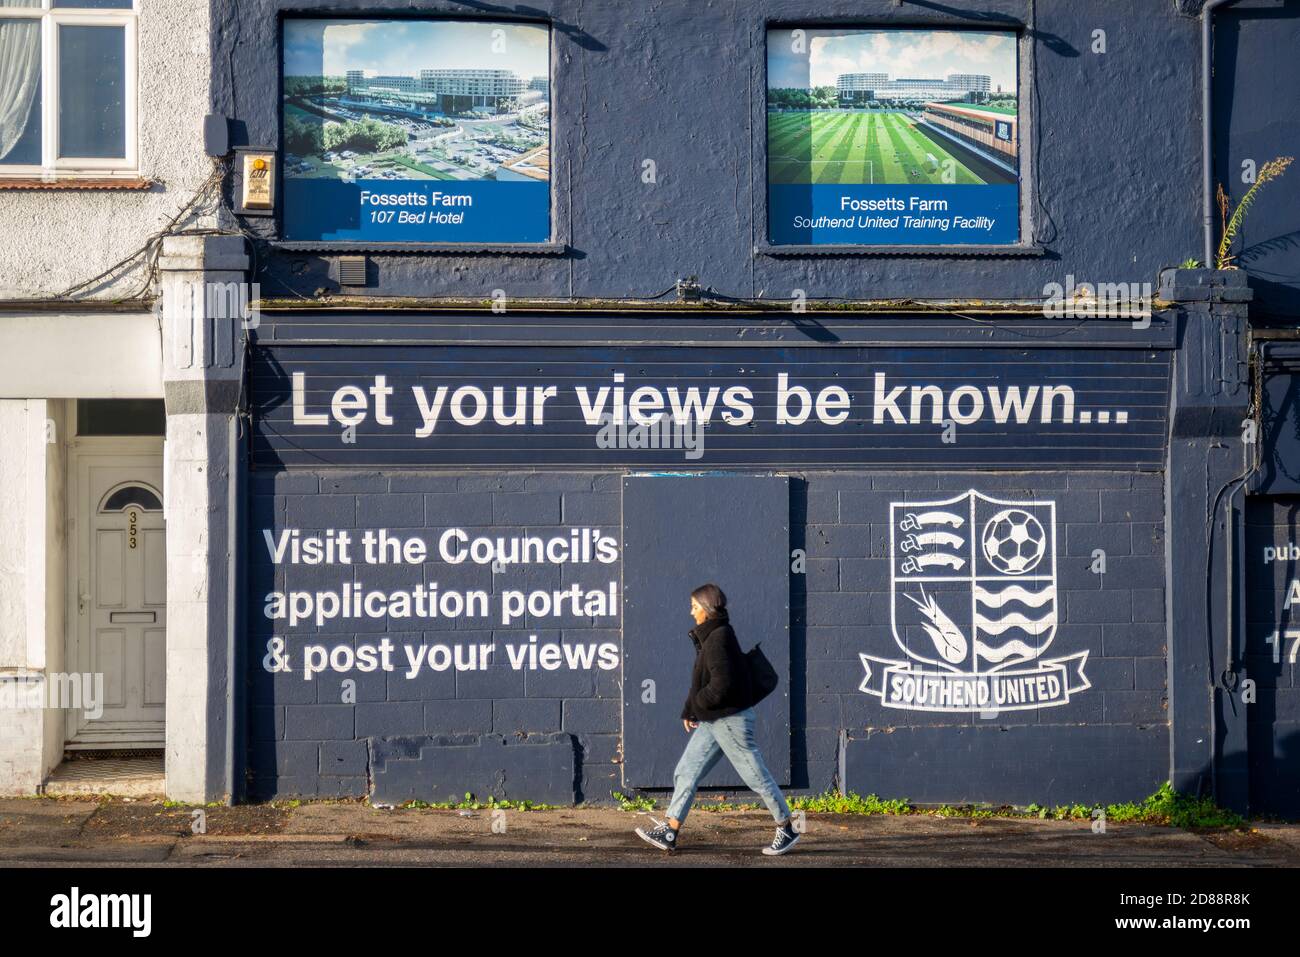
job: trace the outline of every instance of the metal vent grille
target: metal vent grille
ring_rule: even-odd
[[[345,256],[339,258],[339,280],[341,286],[366,286],[366,256]]]
[[[64,750],[64,761],[84,761],[159,758],[164,758],[164,748],[101,748],[93,750]]]

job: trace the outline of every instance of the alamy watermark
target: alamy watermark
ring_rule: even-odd
[[[159,297],[153,305],[154,315],[160,320],[164,317],[188,321],[193,317],[236,321],[243,330],[257,329],[260,324],[260,283],[201,281],[183,281],[175,284],[164,283]]]
[[[96,720],[103,716],[104,688],[104,673],[53,673],[46,675],[0,675],[0,710],[51,709],[81,711],[88,720]]]
[[[146,893],[102,893],[84,892],[77,886],[72,886],[67,893],[56,894],[50,898],[49,926],[56,929],[129,929],[135,938],[149,937],[151,933],[152,894]]]
[[[1149,321],[1153,299],[1153,285],[1149,282],[1089,283],[1085,282],[1076,283],[1074,275],[1068,274],[1065,283],[1050,282],[1043,287],[1043,312],[1047,318],[1124,318]]]
[[[626,417],[605,413],[601,415],[599,428],[596,434],[596,446],[602,449],[682,449],[686,460],[698,460],[704,455],[704,436],[706,423],[691,414],[682,419],[665,412],[659,412],[648,418],[633,412],[631,418],[640,420],[631,424]]]

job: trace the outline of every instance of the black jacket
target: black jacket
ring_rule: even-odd
[[[697,650],[690,690],[682,712],[682,719],[710,721],[737,713],[753,704],[748,662],[741,650],[724,610],[716,617],[708,619],[691,630],[689,634]]]

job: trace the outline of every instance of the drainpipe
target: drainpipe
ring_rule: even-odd
[[[1202,143],[1204,266],[1208,269],[1214,268],[1214,207],[1212,130],[1213,126],[1212,93],[1213,58],[1213,14],[1216,9],[1236,2],[1236,0],[1207,0],[1202,10],[1202,56],[1201,73],[1202,101]]]
[[[238,802],[241,795],[239,777],[239,751],[236,733],[244,725],[235,711],[241,703],[236,692],[242,677],[239,667],[238,643],[241,624],[239,594],[245,585],[239,552],[241,540],[240,522],[243,516],[240,485],[243,480],[243,464],[239,456],[240,409],[238,405],[233,420],[228,426],[227,530],[227,612],[225,709],[226,725],[225,795],[227,803],[232,805]]]
[[[230,585],[227,590],[226,683],[226,742],[225,785],[228,804],[241,803],[244,796],[245,740],[247,697],[239,691],[244,685],[244,660],[241,644],[245,631],[246,598],[245,532],[247,464],[244,457],[245,446],[243,437],[245,402],[244,393],[250,344],[246,330],[238,341],[240,394],[232,421],[228,426],[227,541],[227,574]]]

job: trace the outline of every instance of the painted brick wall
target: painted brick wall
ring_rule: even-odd
[[[620,516],[619,475],[519,474],[498,475],[320,474],[283,472],[255,474],[251,482],[250,614],[250,795],[358,796],[367,793],[367,738],[430,734],[569,735],[581,773],[580,793],[602,801],[616,788],[620,705],[617,670],[517,671],[499,666],[484,672],[426,671],[409,681],[399,672],[350,673],[356,681],[356,705],[341,704],[341,675],[324,674],[307,683],[298,672],[271,675],[262,666],[266,632],[262,598],[268,590],[334,588],[348,576],[339,566],[271,566],[260,530],[271,526],[304,530],[385,528],[397,535],[458,526],[471,535],[546,534],[577,524],[600,527],[617,538]],[[296,634],[329,635],[329,643],[374,641],[384,632],[395,642],[487,642],[538,635],[539,641],[620,642],[616,620],[565,617],[538,626],[529,620],[507,632],[464,619],[455,621],[454,638],[446,631],[386,631],[387,621],[329,622],[320,632],[300,625]],[[495,577],[491,566],[466,563],[456,566],[439,565],[435,579],[444,588],[497,590],[507,577],[512,587],[559,587],[570,584],[570,566],[534,565]],[[355,567],[356,579],[369,586],[408,587],[413,580],[410,567]],[[572,572],[587,581],[619,579],[618,564]],[[475,787],[457,782],[440,799],[461,795]]]
[[[802,608],[795,591],[792,658],[804,666],[804,707],[793,707],[796,747],[805,742],[808,782],[815,789],[835,776],[844,789],[921,801],[1004,801],[1016,803],[1126,799],[1147,795],[1167,777],[1168,731],[1165,690],[1164,506],[1160,475],[1143,473],[912,474],[811,474],[793,495],[791,529],[803,529],[808,565]],[[943,499],[969,489],[1007,500],[1055,500],[1056,506],[1061,624],[1051,646],[1052,657],[1088,651],[1085,672],[1092,685],[1063,704],[983,716],[883,708],[879,699],[858,691],[865,674],[859,653],[902,657],[890,631],[889,503]],[[1106,553],[1106,574],[1091,571],[1095,549]],[[839,729],[846,731],[842,768],[837,769]]]
[[[1165,779],[1168,767],[1162,478],[1158,474],[1084,473],[815,473],[791,476],[791,547],[807,551],[806,575],[792,577],[791,696],[793,791],[818,791],[835,786],[892,798],[1029,802],[1143,797]],[[368,739],[429,735],[499,735],[573,750],[577,795],[600,802],[619,788],[620,672],[438,672],[410,682],[398,673],[357,674],[357,704],[341,704],[338,675],[305,682],[297,673],[270,675],[262,667],[266,636],[261,597],[270,589],[337,587],[339,568],[270,566],[260,528],[386,528],[397,533],[458,526],[495,535],[593,525],[618,537],[621,514],[619,473],[379,474],[281,472],[253,474],[250,499],[250,795],[326,796],[367,794]],[[890,709],[858,689],[865,675],[859,654],[899,654],[890,629],[889,503],[950,497],[970,489],[1007,500],[1050,499],[1056,502],[1061,625],[1052,644],[1053,656],[1088,651],[1085,673],[1092,685],[1061,705],[987,716]],[[566,619],[549,622],[539,639],[620,642],[618,620]],[[491,567],[467,564],[438,571],[446,587],[495,589]],[[374,640],[387,625],[382,621],[329,623],[322,631],[342,642]],[[567,584],[571,566],[538,566],[511,573],[530,587]],[[440,800],[474,789],[454,778],[457,766],[473,777],[482,758],[474,755],[437,778]],[[409,585],[409,569],[363,568],[357,577],[369,585]],[[505,634],[459,621],[456,639],[491,641]],[[510,796],[540,799],[518,778],[505,789]],[[1106,551],[1106,574],[1091,571],[1095,548]],[[446,640],[447,632],[426,631],[425,641]],[[421,634],[394,632],[390,636],[419,640]]]

